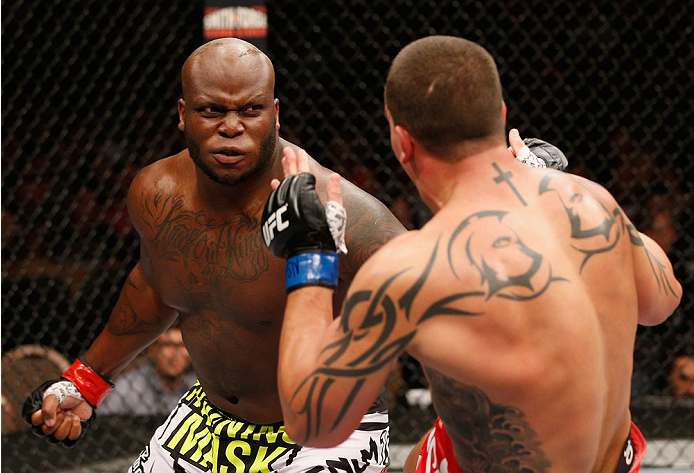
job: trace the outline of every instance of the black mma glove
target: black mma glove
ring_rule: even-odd
[[[45,437],[46,441],[52,444],[60,444],[65,447],[70,448],[77,444],[83,437],[90,426],[96,418],[96,410],[92,409],[92,414],[88,420],[81,420],[81,432],[78,438],[73,440],[68,437],[62,440],[58,440],[53,434],[47,435],[42,431],[41,425],[35,426],[31,421],[31,415],[42,408],[43,398],[44,391],[52,385],[64,380],[60,379],[56,379],[45,382],[30,394],[24,404],[22,410],[22,417],[31,427],[32,432],[39,437]]]
[[[113,384],[90,367],[80,356],[65,372],[60,379],[51,380],[44,383],[36,389],[29,395],[22,408],[22,417],[31,427],[34,434],[41,437],[45,437],[49,443],[62,445],[69,448],[78,443],[83,437],[85,433],[96,418],[96,408],[113,388]],[[88,402],[92,407],[92,415],[86,420],[81,420],[81,432],[78,438],[73,440],[68,437],[59,441],[53,434],[47,435],[43,432],[41,425],[37,426],[33,425],[30,417],[42,407],[44,396],[52,394],[57,396],[59,405],[69,396]]]
[[[550,168],[558,170],[564,170],[568,165],[568,160],[560,149],[553,145],[537,138],[526,138],[523,140],[527,148],[527,152],[525,147],[521,148],[516,159],[531,167],[546,168]]]
[[[285,178],[276,189],[272,191],[265,206],[262,218],[262,231],[264,242],[273,255],[287,259],[286,268],[286,292],[308,285],[318,285],[336,288],[338,280],[338,261],[335,242],[327,222],[325,210],[315,190],[315,177],[309,173],[302,173]]]

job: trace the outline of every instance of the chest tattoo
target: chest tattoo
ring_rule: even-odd
[[[162,190],[153,190],[142,199],[144,210],[144,220],[149,230],[148,237],[157,255],[167,261],[181,264],[192,272],[186,279],[190,282],[194,281],[197,286],[204,286],[215,280],[250,281],[258,278],[268,267],[268,253],[264,247],[259,229],[259,222],[256,216],[239,213],[225,219],[210,218],[204,211],[190,210],[186,208],[186,199],[184,195],[168,193]]]

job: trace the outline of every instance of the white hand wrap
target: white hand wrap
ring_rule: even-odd
[[[332,236],[334,240],[337,251],[346,254],[348,251],[345,243],[346,221],[346,211],[344,207],[336,202],[332,201],[328,201],[326,209],[326,219]]]
[[[526,145],[521,148],[517,154],[515,158],[524,164],[532,167],[539,168],[546,168],[547,166],[546,162],[530,151],[529,147]]]
[[[47,388],[43,395],[44,400],[48,395],[54,395],[57,397],[59,406],[68,396],[76,398],[80,400],[85,400],[81,393],[74,384],[70,381],[66,380],[62,380],[53,384]]]

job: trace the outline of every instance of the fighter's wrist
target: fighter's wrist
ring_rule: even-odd
[[[310,286],[323,286],[332,288],[336,288],[338,283],[338,259],[336,251],[323,251],[319,252],[308,252],[292,256],[286,260],[286,290],[288,293],[301,287]]]
[[[113,383],[104,377],[89,365],[81,355],[63,374],[62,378],[72,382],[77,388],[87,402],[96,408],[101,403],[114,387]]]

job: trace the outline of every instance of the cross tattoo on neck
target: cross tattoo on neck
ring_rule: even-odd
[[[526,202],[515,187],[511,181],[513,174],[509,171],[503,172],[496,162],[493,162],[492,165],[499,174],[494,180],[497,184],[499,183],[506,182],[516,195],[524,206],[527,206]]]

